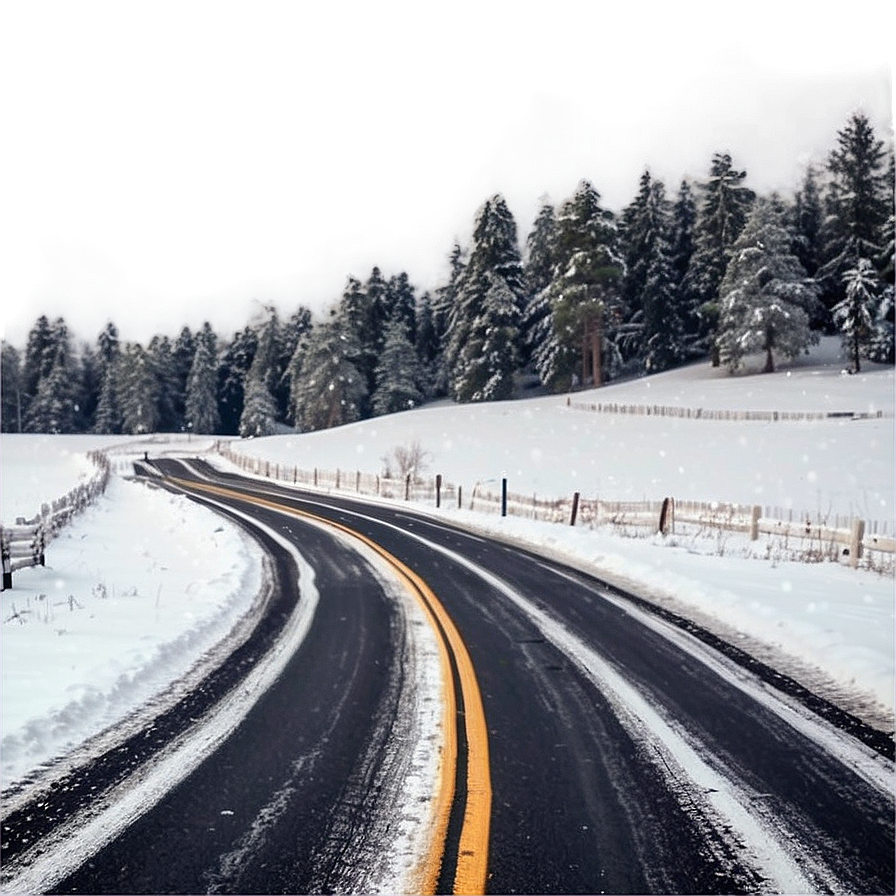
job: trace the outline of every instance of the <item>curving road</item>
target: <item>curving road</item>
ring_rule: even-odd
[[[260,626],[200,690],[209,705],[177,709],[157,723],[158,751],[240,687],[302,606],[316,600],[306,632],[258,699],[174,787],[138,811],[62,875],[46,878],[58,892],[328,892],[409,887],[442,891],[541,892],[894,892],[893,740],[880,736],[681,620],[666,618],[596,579],[512,545],[487,540],[421,514],[328,495],[310,494],[217,472],[201,461],[155,463],[163,483],[239,516],[271,552],[275,588]],[[3,861],[25,875],[36,841],[53,841],[53,828],[91,803],[89,794],[126,786],[128,768],[152,762],[142,754],[126,769],[104,756],[43,798],[45,807],[25,801],[3,819]]]

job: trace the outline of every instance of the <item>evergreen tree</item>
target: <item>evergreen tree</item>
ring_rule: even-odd
[[[298,345],[306,333],[310,331],[312,324],[312,319],[310,310],[300,305],[279,329],[279,336],[277,366],[277,377],[272,389],[272,394],[277,404],[277,420],[286,420],[290,418],[291,412],[289,397],[290,393],[290,381],[289,370],[291,361]]]
[[[678,295],[678,306],[683,329],[682,340],[683,360],[700,356],[699,335],[701,328],[700,318],[692,302],[686,301],[683,285],[694,253],[694,242],[697,217],[697,203],[690,185],[687,181],[682,180],[672,211],[670,246],[674,287]]]
[[[87,393],[83,409],[86,426],[94,432],[115,432],[107,429],[97,430],[95,425],[98,405],[102,394],[106,373],[118,353],[118,333],[113,320],[109,318],[97,334],[86,357],[84,380]]]
[[[435,296],[432,303],[434,325],[437,333],[441,338],[447,334],[452,310],[456,304],[466,265],[467,254],[459,242],[455,241],[448,258],[449,268],[448,280],[435,290]]]
[[[346,358],[360,374],[364,383],[363,396],[357,412],[363,418],[369,416],[370,412],[368,397],[376,387],[376,368],[378,352],[380,319],[385,314],[386,296],[386,285],[379,270],[375,266],[365,288],[354,276],[349,278],[336,312],[336,324],[338,329],[351,334],[350,343],[354,354]]]
[[[220,424],[218,412],[216,391],[217,379],[216,337],[209,323],[205,322],[201,331],[196,338],[196,349],[187,383],[185,417],[187,427],[192,433],[212,434],[217,432]]]
[[[388,414],[409,409],[418,405],[423,400],[423,392],[421,388],[422,372],[416,351],[409,337],[407,322],[404,315],[399,312],[387,325],[383,349],[376,370],[377,387],[372,397],[373,410],[376,415]]]
[[[415,348],[420,368],[421,386],[424,398],[429,398],[436,394],[436,385],[441,356],[441,348],[439,336],[437,332],[430,294],[425,291],[419,298],[416,312],[417,326]]]
[[[456,396],[458,400],[471,402],[504,400],[512,397],[515,371],[518,365],[517,349],[520,317],[518,297],[499,274],[489,271],[490,285],[481,308],[469,328],[468,337],[458,357],[455,370],[456,384]]]
[[[369,317],[367,322],[369,329],[364,328],[356,333],[362,355],[369,354],[371,375],[376,365],[377,352],[382,347],[385,328],[390,316],[388,285],[379,267],[375,266],[363,287]],[[375,376],[369,376],[368,383],[371,391],[375,384]]]
[[[746,354],[762,351],[766,354],[765,372],[774,371],[774,351],[793,358],[818,341],[818,334],[810,329],[810,314],[817,301],[817,287],[792,251],[793,240],[782,211],[770,200],[757,200],[746,225],[732,247],[731,260],[720,287],[720,317],[717,341],[721,360],[734,372]]]
[[[139,343],[128,343],[125,348],[120,361],[119,386],[120,391],[119,398],[122,422],[122,432],[129,434],[144,434],[156,431],[158,426],[158,381],[153,363],[147,351]]]
[[[415,288],[410,282],[408,276],[404,271],[398,274],[391,276],[387,282],[385,294],[387,313],[383,328],[377,335],[378,353],[384,347],[388,332],[397,319],[404,323],[409,341],[413,344],[416,339],[417,322],[416,318],[417,300]]]
[[[680,185],[678,193],[672,211],[672,225],[671,246],[672,260],[676,283],[681,284],[686,276],[694,250],[694,242],[697,217],[697,205],[692,189],[687,181],[683,180]]]
[[[452,395],[457,401],[488,400],[485,396],[495,391],[483,388],[481,365],[474,364],[470,356],[471,339],[479,339],[491,325],[511,329],[514,364],[519,340],[519,325],[525,297],[525,286],[515,221],[503,197],[497,194],[486,201],[480,208],[475,219],[472,248],[457,291],[455,302],[450,311],[447,338],[447,361]],[[490,290],[497,287],[497,280],[501,280],[512,298],[513,319],[505,322],[504,317],[491,323],[487,317],[504,305],[487,299]],[[487,363],[491,369],[484,381],[488,381],[504,366],[492,358]]]
[[[157,381],[157,417],[156,430],[163,432],[179,432],[183,421],[178,408],[183,401],[179,391],[179,381],[174,361],[173,349],[169,337],[156,335],[152,337],[147,350]]]
[[[23,418],[27,413],[29,404],[36,395],[41,380],[49,375],[56,353],[56,349],[51,324],[46,315],[41,315],[28,333],[22,372],[22,406]]]
[[[815,278],[822,259],[822,223],[825,218],[824,196],[829,190],[829,178],[824,163],[816,157],[808,157],[800,160],[793,192],[795,201],[794,218],[796,226],[796,237],[794,252],[809,276]],[[811,320],[812,330],[832,331],[833,325],[830,309],[821,301],[816,304]]]
[[[743,229],[755,196],[754,192],[743,185],[747,175],[746,171],[734,169],[730,154],[715,154],[712,160],[709,181],[701,186],[702,198],[694,234],[694,251],[682,284],[682,296],[689,319],[697,321],[699,328],[693,339],[703,351],[710,350],[714,366],[719,362],[718,348],[715,341],[715,335],[719,312],[719,288],[729,263],[734,243]]]
[[[826,196],[826,216],[822,227],[823,263],[816,274],[823,288],[822,298],[826,307],[830,310],[844,298],[846,270],[859,270],[860,258],[879,264],[882,271],[886,247],[885,227],[893,207],[893,195],[886,168],[886,155],[882,141],[877,138],[869,121],[863,113],[855,113],[838,135],[838,145],[829,155],[827,166],[829,181]]]
[[[83,343],[79,355],[79,372],[77,394],[75,400],[75,415],[74,426],[76,432],[88,432],[92,430],[101,386],[103,367],[98,355],[88,344]]]
[[[448,280],[436,289],[432,303],[432,313],[433,327],[439,348],[438,363],[435,370],[432,387],[433,394],[437,396],[447,396],[450,386],[450,368],[448,346],[448,337],[453,311],[456,305],[466,267],[466,254],[460,243],[456,241],[449,256],[449,271]]]
[[[549,285],[541,294],[550,307],[550,328],[545,327],[534,346],[533,359],[542,382],[558,391],[577,383],[580,369],[582,381],[591,376],[596,384],[602,382],[605,370],[612,370],[619,361],[616,338],[622,333],[627,322],[621,294],[621,280],[626,266],[620,252],[618,229],[613,214],[602,207],[600,195],[588,181],[582,181],[573,196],[563,203],[557,217],[554,272]]]
[[[641,333],[639,351],[645,369],[654,372],[667,369],[683,360],[687,354],[684,342],[685,324],[676,275],[671,241],[674,233],[672,204],[666,199],[664,185],[645,172],[641,179],[638,196],[624,211],[622,220],[625,250],[626,272],[623,282],[623,294],[628,308],[640,314]]]
[[[122,432],[123,424],[123,416],[121,408],[121,397],[124,390],[121,382],[122,368],[121,357],[117,356],[114,360],[108,362],[104,365],[92,431],[101,434],[116,434]]]
[[[659,239],[653,248],[645,274],[645,280],[642,294],[644,357],[644,369],[651,373],[670,369],[687,359],[686,327],[671,251],[664,239]]]
[[[833,318],[842,335],[843,341],[852,359],[854,373],[861,370],[860,359],[867,356],[875,333],[875,314],[881,282],[872,264],[868,259],[860,258],[856,266],[845,271],[843,275],[845,297],[832,310]]]
[[[245,389],[246,379],[256,353],[258,342],[258,334],[252,327],[247,326],[235,334],[222,353],[218,371],[218,388],[220,433],[230,435],[238,435],[241,417],[245,401]]]
[[[309,307],[308,328],[303,331],[296,342],[295,348],[286,371],[286,377],[289,382],[289,408],[285,418],[296,427],[300,424],[296,419],[296,409],[299,404],[302,385],[302,368],[311,338],[315,328],[314,318]]]
[[[3,339],[0,345],[0,358],[2,358],[2,369],[0,369],[0,400],[2,400],[2,410],[0,410],[0,423],[3,432],[12,433],[21,433],[23,428],[23,388],[21,355],[17,349]]]
[[[239,424],[239,435],[244,438],[268,436],[275,433],[277,409],[276,403],[265,381],[263,365],[253,363],[245,383],[245,400]]]
[[[868,359],[880,363],[893,364],[896,359],[896,350],[894,350],[894,272],[894,256],[896,256],[896,216],[892,207],[883,229],[882,242],[885,248],[881,258],[881,274],[882,286],[874,322],[874,333],[868,348]],[[894,154],[891,147],[887,174],[888,190],[892,197],[896,191],[896,170],[894,170]]]
[[[36,391],[28,405],[25,417],[26,432],[59,434],[75,432],[79,383],[78,373],[67,326],[62,318],[58,318],[50,327],[35,367],[39,377]]]
[[[338,317],[334,316],[329,320],[314,326],[298,346],[291,365],[291,400],[296,428],[303,432],[333,427],[359,419],[361,403],[366,400],[366,383],[351,359],[358,356],[358,347],[351,331],[347,331],[341,326]]]
[[[557,226],[555,210],[546,197],[542,197],[542,204],[526,242],[526,252],[524,268],[527,301],[522,315],[521,334],[522,364],[526,366],[531,363],[534,347],[546,338],[551,326],[551,307],[546,292],[554,273],[555,247]]]
[[[180,429],[187,430],[186,408],[187,383],[192,367],[197,345],[196,338],[188,327],[184,326],[174,343],[173,350],[173,357],[176,373],[177,393],[178,397],[176,411],[180,424]]]

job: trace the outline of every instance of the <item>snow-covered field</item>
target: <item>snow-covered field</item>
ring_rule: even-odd
[[[577,490],[589,496],[737,501],[826,513],[854,513],[894,529],[894,369],[877,367],[854,377],[843,374],[835,342],[828,340],[809,358],[779,374],[732,377],[705,364],[576,395],[575,400],[668,405],[709,409],[885,412],[882,419],[762,423],[706,421],[608,415],[568,408],[564,396],[478,406],[439,405],[315,434],[279,436],[236,444],[240,452],[302,467],[382,472],[383,460],[396,446],[418,441],[428,453],[429,471],[468,488],[507,476],[513,491],[560,497]],[[108,447],[116,473],[106,494],[48,546],[46,568],[16,571],[13,590],[2,593],[2,690],[0,696],[0,759],[4,787],[120,719],[177,679],[248,611],[261,585],[261,563],[250,541],[208,510],[126,479],[132,458],[167,450],[185,453],[208,451],[211,441],[153,443],[120,437],[1,436],[2,522],[35,515],[41,503],[65,492],[90,475],[87,450]],[[444,506],[438,513],[469,526],[534,543],[703,621],[884,729],[892,731],[894,703],[894,576],[827,563],[808,564],[761,558],[764,546],[693,539],[625,538],[613,533],[471,513]]]

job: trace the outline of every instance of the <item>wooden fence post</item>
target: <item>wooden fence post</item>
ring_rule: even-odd
[[[0,527],[0,551],[2,551],[2,589],[7,590],[12,589],[11,548],[6,534]]]
[[[753,504],[751,512],[750,533],[750,540],[754,541],[758,540],[759,534],[759,522],[761,515],[761,506]]]
[[[405,501],[409,501],[410,495],[410,491],[411,475],[409,472],[406,476],[405,489]]]
[[[577,517],[580,494],[579,492],[575,492],[573,497],[570,521],[570,526],[575,526]]]
[[[457,489],[457,509],[460,510],[462,509],[462,486],[458,484]]]
[[[862,542],[865,530],[865,521],[857,518],[853,523],[851,534],[849,550],[850,564],[851,568],[857,568],[862,551]]]
[[[667,497],[663,499],[659,520],[658,532],[665,536],[669,530],[674,531],[674,499]]]
[[[502,479],[501,508],[501,516],[506,518],[507,514],[507,481],[506,477]]]
[[[440,504],[442,481],[442,474],[437,474],[435,479],[436,505],[436,509],[440,508]]]

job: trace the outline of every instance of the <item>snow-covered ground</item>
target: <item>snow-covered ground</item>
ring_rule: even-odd
[[[894,529],[894,375],[891,367],[846,376],[834,341],[826,341],[810,358],[777,374],[733,377],[704,365],[578,394],[574,400],[750,410],[884,411],[883,419],[756,423],[617,416],[568,408],[564,396],[478,406],[434,406],[320,433],[272,437],[234,445],[240,452],[302,467],[382,472],[384,455],[416,440],[428,453],[429,470],[467,488],[507,476],[514,491],[561,497],[577,490],[588,496],[736,501],[827,513],[854,513]],[[116,474],[105,496],[72,523],[47,549],[47,568],[16,571],[13,590],[2,593],[2,690],[0,696],[0,757],[3,787],[120,719],[177,679],[248,611],[261,586],[261,564],[251,541],[214,514],[188,501],[125,479],[133,458],[149,453],[208,451],[211,441],[144,442],[135,438],[5,436],[0,437],[1,518],[7,524],[36,513],[41,503],[67,491],[92,473],[84,454],[93,447],[109,448]],[[640,538],[443,507],[439,513],[470,526],[536,544],[706,623],[886,730],[892,730],[894,703],[894,575],[838,566],[762,559],[763,544],[652,536]]]

